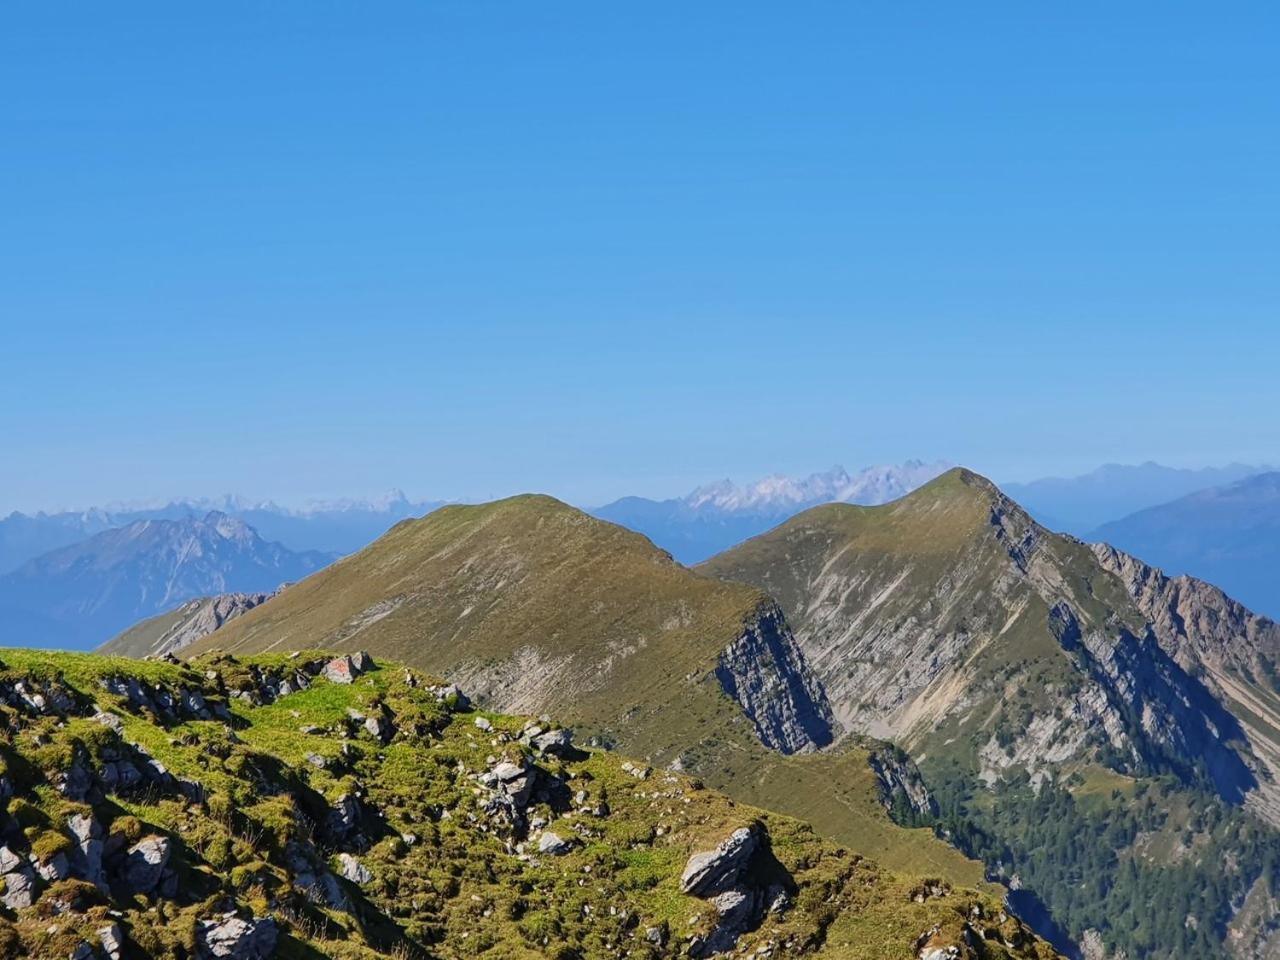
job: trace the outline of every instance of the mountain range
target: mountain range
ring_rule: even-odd
[[[1041,522],[1050,528],[1083,536],[1106,523],[1204,489],[1232,483],[1250,476],[1269,471],[1270,467],[1239,464],[1198,469],[1172,468],[1151,461],[1138,465],[1106,464],[1089,473],[1067,478],[1046,478],[1024,483],[1004,482],[1000,487]]]
[[[900,466],[871,466],[851,475],[841,466],[800,479],[774,475],[740,487],[727,479],[698,488],[681,498],[658,501],[641,497],[626,497],[590,511],[596,516],[644,534],[684,564],[696,563],[763,531],[813,505],[836,501],[876,505],[897,499],[948,469],[949,464],[908,461]]]
[[[12,571],[25,562],[50,551],[76,543],[105,530],[122,527],[144,520],[180,520],[202,517],[213,511],[245,522],[267,540],[281,543],[295,551],[314,551],[342,555],[364,547],[401,519],[423,515],[443,504],[438,501],[413,502],[397,489],[377,499],[318,502],[301,508],[286,508],[268,501],[253,501],[231,495],[214,499],[187,499],[152,505],[132,505],[50,513],[23,514],[16,511],[0,520],[0,575]]]
[[[333,557],[314,551],[296,552],[262,538],[244,522],[216,511],[198,518],[136,520],[34,558],[0,577],[0,637],[5,643],[47,647],[82,648],[95,646],[139,621],[160,614],[194,597],[232,592],[273,591],[283,583],[301,579],[327,565]]]
[[[1170,577],[1119,550],[1052,533],[987,480],[956,468],[887,505],[822,504],[690,571],[640,537],[546,497],[523,497],[475,507],[450,507],[398,526],[380,541],[246,612],[186,649],[185,654],[280,652],[308,647],[370,650],[445,675],[494,708],[554,712],[594,741],[698,777],[735,798],[803,817],[821,831],[898,869],[926,870],[950,883],[979,882],[964,855],[981,860],[986,877],[1007,884],[1010,903],[1069,955],[1146,957],[1264,957],[1280,951],[1280,690],[1280,629],[1200,580]],[[894,832],[885,809],[900,823],[925,830]]]
[[[1088,538],[1110,543],[1174,574],[1187,573],[1216,584],[1253,609],[1280,619],[1280,473],[1271,472],[1252,476],[1228,485],[1200,491],[1102,525],[1090,533]]]

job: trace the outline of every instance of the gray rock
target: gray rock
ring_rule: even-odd
[[[276,924],[269,918],[244,920],[232,913],[213,919],[201,921],[197,926],[197,949],[200,960],[266,960],[273,954],[277,938]]]
[[[395,726],[387,716],[369,716],[364,721],[364,728],[373,737],[383,744],[389,743],[395,734]]]
[[[822,686],[809,670],[780,608],[774,602],[762,606],[737,639],[720,653],[714,675],[727,695],[737,702],[754,726],[757,737],[767,746],[786,754],[811,751],[832,742],[833,713]]]
[[[341,684],[352,684],[358,672],[351,656],[344,655],[335,658],[326,663],[322,672],[323,676],[331,682]]]
[[[69,799],[80,802],[86,801],[95,785],[95,779],[87,757],[81,751],[77,750],[68,768],[54,777],[54,785],[58,792]]]
[[[167,838],[153,835],[145,838],[129,849],[121,870],[121,879],[129,893],[147,894],[155,890],[161,879],[169,860],[171,852],[171,843]]]
[[[522,807],[527,803],[532,791],[534,782],[533,771],[523,762],[519,764],[507,761],[496,764],[490,771],[495,778],[499,789],[515,803],[517,807]]]
[[[754,828],[741,828],[736,830],[713,850],[694,854],[687,863],[681,878],[681,889],[685,893],[704,898],[733,888],[757,848],[758,839]]]
[[[48,883],[56,882],[66,878],[71,875],[70,863],[64,852],[58,852],[45,861],[40,861],[32,857],[32,864],[36,872],[42,880]]]
[[[348,793],[341,796],[335,803],[329,814],[328,825],[329,832],[339,841],[344,840],[359,830],[362,822],[363,812],[359,799],[353,794]]]
[[[544,831],[539,838],[538,845],[538,852],[543,854],[560,855],[568,853],[571,848],[571,844],[554,832]]]
[[[97,934],[101,942],[103,950],[111,960],[120,960],[123,954],[124,942],[124,937],[119,925],[113,923],[98,930]]]
[[[112,730],[118,735],[122,735],[124,730],[124,726],[120,717],[115,714],[104,711],[100,711],[94,715],[92,719],[104,726]]]
[[[531,742],[533,747],[540,752],[558,756],[564,756],[572,750],[572,736],[569,730],[563,729],[558,729],[541,734],[533,738]]]
[[[474,725],[483,732],[490,732],[493,728],[491,722],[486,718],[482,716],[477,716],[474,720]]]
[[[3,874],[0,878],[4,885],[4,892],[0,897],[0,902],[10,909],[21,909],[32,906],[35,899],[35,874],[28,866],[23,865],[14,870]]]
[[[15,853],[7,846],[0,846],[0,874],[8,873],[21,868],[24,864],[23,859]]]
[[[374,879],[372,872],[359,861],[356,857],[346,853],[339,853],[338,858],[340,866],[340,872],[343,878],[360,885],[366,884]]]

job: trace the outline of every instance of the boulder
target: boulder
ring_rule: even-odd
[[[126,889],[132,894],[140,893],[147,894],[156,889],[167,866],[171,853],[171,843],[167,838],[153,835],[143,839],[129,849],[121,869],[121,879]]]
[[[351,656],[344,655],[332,659],[325,664],[322,673],[325,678],[331,682],[341,684],[352,684],[358,672]]]
[[[0,896],[0,900],[7,908],[16,910],[30,907],[35,901],[35,873],[23,863],[15,869],[0,876],[4,892]]]
[[[339,842],[346,841],[360,830],[363,819],[363,808],[358,798],[354,794],[348,793],[338,798],[331,809],[328,818],[327,828],[332,838]]]
[[[220,917],[198,922],[196,934],[198,956],[203,960],[265,960],[273,954],[277,938],[276,924],[270,918],[244,919],[231,912]]]
[[[0,845],[0,874],[5,874],[21,868],[24,864],[23,858],[16,854],[6,845]]]
[[[523,760],[519,763],[504,761],[497,764],[490,771],[495,779],[499,790],[513,801],[517,807],[522,807],[527,803],[532,791],[534,782],[533,770]]]
[[[537,750],[542,753],[558,756],[564,756],[572,751],[572,736],[570,731],[565,729],[559,729],[543,733],[531,739],[532,746]]]
[[[70,863],[65,853],[59,851],[46,860],[42,860],[32,857],[32,865],[39,877],[47,883],[53,883],[64,879],[71,875]]]
[[[366,884],[374,879],[372,872],[366,867],[355,856],[345,853],[340,853],[337,858],[340,866],[340,872],[343,878],[360,885]]]
[[[92,719],[102,725],[112,730],[118,735],[122,735],[124,731],[124,726],[120,717],[115,714],[104,711],[100,711],[95,713]]]
[[[568,853],[571,848],[570,842],[562,838],[556,833],[549,831],[544,831],[539,838],[538,845],[538,852],[543,854],[558,855]]]
[[[390,718],[384,715],[366,717],[363,724],[367,732],[382,744],[389,743],[395,734],[395,727]]]
[[[688,861],[681,877],[681,888],[684,893],[704,897],[727,891],[734,886],[757,848],[758,838],[753,828],[745,827],[736,830],[713,850],[694,854]]]

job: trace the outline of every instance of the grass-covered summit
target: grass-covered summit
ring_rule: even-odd
[[[0,654],[0,956],[48,958],[411,958],[652,958],[707,955],[719,949],[761,957],[911,958],[916,956],[1047,957],[1053,955],[985,894],[897,874],[824,841],[800,822],[734,803],[684,775],[661,772],[600,750],[583,750],[555,723],[474,711],[455,688],[400,666],[315,654],[214,657],[182,664],[4,649]]]
[[[190,651],[268,652],[294,648],[363,649],[448,676],[494,709],[557,713],[594,735],[663,764],[703,741],[756,741],[784,753],[804,752],[832,740],[825,702],[809,680],[789,631],[770,598],[756,589],[690,572],[638,534],[593,518],[550,497],[530,495],[477,506],[447,506],[419,520],[404,521],[366,549],[292,587],[193,646]]]

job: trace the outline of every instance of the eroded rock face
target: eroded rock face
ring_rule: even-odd
[[[871,752],[868,761],[879,782],[882,806],[891,811],[897,802],[904,802],[912,812],[923,815],[936,815],[938,811],[937,803],[929,791],[922,776],[913,761],[902,752],[887,746]]]
[[[282,587],[274,592],[246,593],[229,593],[195,599],[183,604],[179,611],[181,618],[151,645],[150,656],[174,655],[219,629],[226,623],[264,603],[280,593]]]
[[[833,739],[831,709],[821,685],[805,662],[804,657],[777,605],[771,602],[762,606],[737,639],[720,653],[714,674],[726,694],[736,700],[753,724],[758,737],[766,746],[787,754],[809,751],[829,744]]]

